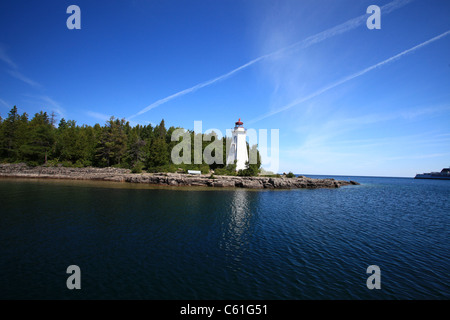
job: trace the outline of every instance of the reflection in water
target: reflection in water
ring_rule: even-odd
[[[448,275],[449,257],[448,233],[450,204],[447,200],[450,187],[446,182],[397,178],[373,178],[355,177],[363,186],[329,190],[256,191],[248,190],[193,191],[182,188],[176,191],[166,190],[113,189],[100,186],[39,181],[0,180],[0,299],[95,299],[220,300],[324,299],[328,300],[353,299],[449,299]],[[66,268],[73,264],[79,265],[87,286],[75,294],[66,288]],[[367,265],[379,265],[388,283],[379,291],[367,290]]]
[[[244,191],[245,192],[235,192],[231,207],[231,222],[229,226],[231,230],[230,229],[230,233],[235,241],[239,243],[243,235],[248,228],[249,224],[250,212],[248,204],[249,204],[248,197],[248,193]]]
[[[233,199],[229,208],[229,215],[223,224],[222,238],[220,246],[226,252],[226,256],[232,260],[230,265],[227,266],[235,270],[235,263],[241,261],[243,255],[248,251],[248,244],[251,236],[252,222],[252,217],[254,213],[251,209],[251,204],[252,198],[258,194],[243,190],[239,190],[234,192]]]

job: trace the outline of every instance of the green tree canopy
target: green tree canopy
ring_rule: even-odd
[[[110,118],[104,125],[96,124],[92,126],[85,125],[79,126],[74,120],[59,119],[59,124],[55,128],[56,116],[52,112],[50,116],[44,111],[36,113],[32,119],[28,121],[28,115],[24,113],[20,115],[15,105],[4,119],[0,117],[0,161],[12,162],[21,161],[36,165],[46,164],[53,165],[59,163],[66,166],[118,166],[133,169],[134,172],[140,172],[143,167],[148,171],[165,170],[174,172],[180,169],[185,170],[200,170],[204,173],[208,173],[212,169],[221,174],[236,174],[236,165],[226,165],[226,147],[230,139],[226,137],[219,138],[215,131],[206,135],[189,130],[184,130],[191,141],[191,164],[182,163],[177,165],[171,162],[171,154],[173,149],[180,141],[171,141],[174,130],[183,128],[171,126],[167,129],[163,118],[157,126],[147,125],[137,125],[133,127],[123,119]],[[259,173],[261,162],[259,152],[256,145],[251,147],[247,146],[250,153],[256,150],[257,162],[248,164],[246,169],[239,173],[243,175],[255,175]],[[205,162],[204,154],[209,156],[209,164]],[[199,148],[194,148],[195,142]]]

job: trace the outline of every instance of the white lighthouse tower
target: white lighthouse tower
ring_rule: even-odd
[[[242,123],[239,117],[239,122],[235,122],[235,126],[232,132],[232,139],[226,163],[229,164],[234,164],[234,161],[237,160],[236,165],[236,170],[243,170],[247,168],[245,164],[248,160],[248,155],[246,141],[246,130],[243,126],[243,121]]]

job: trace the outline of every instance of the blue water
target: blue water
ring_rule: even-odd
[[[0,299],[450,299],[449,276],[450,181],[419,180],[400,178],[339,177],[359,181],[361,185],[332,189],[276,191],[150,188],[126,184],[65,181],[0,179]],[[381,290],[369,290],[366,285],[368,265],[378,265],[381,270]],[[67,290],[68,265],[78,265],[81,270],[81,290]]]

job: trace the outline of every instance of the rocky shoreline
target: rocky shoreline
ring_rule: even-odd
[[[90,167],[84,168],[52,167],[42,166],[32,167],[22,164],[0,164],[0,177],[36,178],[45,179],[95,180],[100,181],[109,181],[133,183],[139,183],[169,186],[196,186],[226,188],[274,189],[291,189],[302,188],[306,189],[327,188],[337,188],[347,185],[360,185],[356,182],[331,179],[314,179],[301,176],[296,178],[256,177],[220,176],[215,176],[213,180],[209,175],[194,175],[175,173],[147,173],[133,174],[129,169],[111,168],[98,168]]]

